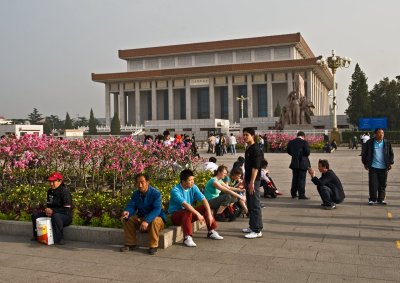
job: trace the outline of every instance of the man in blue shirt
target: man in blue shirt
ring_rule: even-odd
[[[163,229],[166,222],[166,217],[162,209],[161,195],[159,191],[149,185],[149,179],[148,174],[140,173],[135,176],[135,185],[137,189],[133,194],[127,206],[122,213],[124,233],[125,235],[125,246],[120,249],[121,252],[125,252],[137,249],[136,229],[138,229],[142,232],[149,232],[149,254],[154,255],[157,251],[160,231]]]
[[[217,227],[216,222],[213,216],[208,202],[204,195],[200,191],[198,187],[194,183],[194,172],[188,169],[184,169],[180,174],[180,183],[173,187],[170,194],[169,210],[168,211],[171,216],[172,223],[176,226],[181,226],[184,234],[184,244],[189,247],[196,247],[196,245],[192,238],[192,223],[198,220],[202,223],[206,223],[208,231],[207,237],[211,239],[220,240],[224,239],[214,230]],[[201,206],[194,208],[193,206],[196,201],[202,202]]]
[[[372,205],[377,203],[382,205],[386,205],[385,199],[386,195],[387,175],[389,171],[394,163],[394,156],[391,143],[384,139],[384,133],[383,129],[379,128],[374,131],[375,137],[368,140],[365,144],[365,149],[362,153],[362,162],[366,170],[368,170],[369,182],[369,200],[368,204]]]

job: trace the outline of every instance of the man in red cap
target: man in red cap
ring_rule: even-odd
[[[55,244],[63,245],[65,244],[63,234],[63,227],[70,225],[72,222],[72,198],[70,193],[63,182],[63,175],[58,172],[54,172],[49,176],[48,180],[51,188],[47,192],[47,205],[45,211],[34,211],[32,215],[33,232],[33,236],[32,241],[37,241],[36,219],[40,217],[51,217],[53,232],[54,240]]]

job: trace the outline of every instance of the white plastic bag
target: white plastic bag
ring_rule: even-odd
[[[42,243],[46,245],[52,245],[54,244],[53,231],[52,227],[51,218],[49,217],[41,217],[36,219],[37,236],[38,242]]]

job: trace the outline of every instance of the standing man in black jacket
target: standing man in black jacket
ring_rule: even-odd
[[[366,170],[368,170],[369,182],[369,199],[368,204],[370,205],[377,204],[386,205],[385,199],[386,195],[387,177],[388,172],[394,163],[394,156],[391,144],[384,137],[384,132],[382,128],[378,128],[374,131],[375,137],[368,140],[365,145],[365,150],[362,151],[362,162]]]
[[[47,204],[46,208],[44,212],[37,212],[37,211],[32,214],[33,233],[33,238],[30,240],[37,241],[36,219],[40,217],[50,217],[51,219],[53,229],[54,243],[60,245],[64,245],[65,243],[63,237],[63,227],[70,225],[72,222],[72,199],[71,195],[69,191],[63,182],[63,175],[58,172],[54,172],[49,176],[48,180],[51,188],[47,192]]]
[[[320,159],[318,163],[318,169],[322,174],[320,178],[315,177],[315,171],[313,168],[309,168],[308,171],[312,179],[311,180],[316,186],[321,198],[323,203],[321,204],[322,208],[330,210],[336,208],[336,204],[340,203],[344,200],[345,196],[341,182],[334,172],[329,168],[329,164],[328,160],[322,160]]]
[[[305,141],[305,134],[303,131],[299,131],[296,138],[292,140],[288,143],[287,150],[288,154],[292,157],[291,162],[289,168],[292,169],[292,179],[291,192],[292,198],[296,198],[298,196],[299,199],[309,199],[305,194],[305,190],[306,176],[308,168],[310,168],[310,162],[308,157],[310,154],[310,149],[307,141]]]

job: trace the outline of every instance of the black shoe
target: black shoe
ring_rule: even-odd
[[[149,248],[148,252],[150,256],[151,255],[155,255],[157,252],[157,248]]]
[[[62,238],[61,240],[55,243],[55,245],[65,245],[66,243]]]
[[[377,201],[377,204],[383,205],[387,205],[387,204],[384,200],[382,201]]]
[[[299,196],[299,199],[307,200],[310,199],[310,198],[304,195],[305,196]]]
[[[297,198],[297,195],[292,195],[292,199]]]
[[[126,245],[120,248],[120,252],[125,252],[132,251],[137,249],[137,245]]]
[[[30,240],[30,241],[35,242],[39,241],[38,240],[37,237],[32,237]]]
[[[331,206],[325,206],[324,208],[327,210],[331,210],[336,209],[336,205],[334,204]]]

